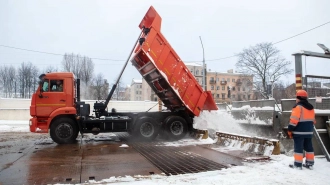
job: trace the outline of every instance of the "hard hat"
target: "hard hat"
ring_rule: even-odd
[[[297,97],[303,97],[307,98],[308,96],[307,92],[304,90],[298,90],[296,94]]]

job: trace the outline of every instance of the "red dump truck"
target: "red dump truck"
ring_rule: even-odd
[[[210,92],[205,92],[167,41],[160,31],[161,25],[161,18],[152,6],[148,11],[139,25],[141,32],[116,82],[113,86],[106,100],[94,102],[93,111],[95,115],[90,115],[90,105],[80,101],[80,79],[75,79],[73,73],[65,72],[49,73],[41,75],[38,89],[32,96],[30,111],[31,118],[29,123],[31,132],[46,133],[50,132],[50,136],[56,143],[63,144],[75,142],[78,134],[91,133],[96,134],[106,132],[127,132],[138,138],[146,140],[153,140],[159,133],[169,139],[179,139],[185,136],[189,130],[193,129],[193,117],[199,115],[202,110],[217,110],[217,107]],[[130,60],[163,103],[168,110],[159,112],[125,112],[107,111],[107,106],[120,79],[126,66]],[[60,85],[62,88],[55,88]]]

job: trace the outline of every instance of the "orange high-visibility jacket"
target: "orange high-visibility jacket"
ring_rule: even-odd
[[[316,124],[315,118],[315,114],[313,106],[306,101],[307,102],[300,102],[298,103],[293,107],[288,128],[288,130],[292,131],[293,135],[293,137],[308,137],[306,138],[312,137],[313,133],[313,128],[314,124]]]

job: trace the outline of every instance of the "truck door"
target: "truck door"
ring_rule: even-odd
[[[41,96],[37,96],[36,99],[36,115],[39,117],[49,117],[52,112],[57,109],[61,107],[65,107],[66,105],[66,96],[64,87],[65,87],[63,83],[65,81],[62,79],[44,79],[42,86],[41,84],[42,91]]]

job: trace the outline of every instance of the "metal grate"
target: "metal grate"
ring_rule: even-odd
[[[167,175],[174,175],[190,173],[195,173],[207,171],[220,170],[226,168],[227,166],[220,164],[202,157],[201,156],[191,152],[185,151],[177,147],[163,146],[155,146],[154,147],[155,143],[132,143],[133,147],[142,155],[153,164]]]
[[[308,93],[310,98],[312,98],[318,96],[325,97],[330,96],[330,77],[322,76],[306,75],[305,77],[304,84],[304,88]]]
[[[322,97],[322,103],[316,103],[316,109],[330,109],[330,77],[324,76],[318,76],[310,75],[306,75],[304,79],[304,88],[307,92],[309,96],[309,98]]]

